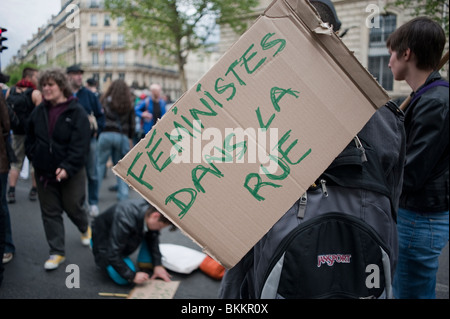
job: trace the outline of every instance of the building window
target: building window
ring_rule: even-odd
[[[112,73],[105,73],[105,75],[103,81],[106,82],[111,81],[112,79]]]
[[[125,73],[121,72],[119,74],[119,79],[124,80],[125,80]]]
[[[119,52],[118,55],[118,66],[124,66],[125,64],[125,54],[123,52]]]
[[[125,41],[124,36],[123,34],[118,34],[118,46],[122,46],[121,47],[125,45]]]
[[[104,38],[104,42],[105,46],[111,46],[111,34],[105,34]]]
[[[91,14],[90,19],[90,25],[93,26],[97,26],[98,23],[97,18],[97,14]]]
[[[91,0],[90,3],[90,8],[98,8],[99,6],[98,0]]]
[[[98,52],[93,52],[92,55],[92,65],[94,66],[98,66],[99,64],[99,56]]]
[[[111,18],[110,14],[105,14],[104,17],[104,26],[110,26],[110,22]]]
[[[117,26],[122,26],[124,22],[125,18],[124,20],[124,17],[118,17],[117,20]]]
[[[370,29],[369,40],[369,51],[368,68],[370,73],[375,77],[382,87],[388,91],[392,91],[394,82],[392,73],[388,66],[390,56],[386,45],[386,41],[389,36],[396,28],[397,20],[397,16],[393,14],[386,14],[375,17],[375,19],[379,19],[378,23],[374,23],[374,27]]]
[[[105,65],[107,66],[111,66],[112,64],[112,56],[111,52],[106,52],[105,55]]]
[[[95,34],[92,34],[91,37],[91,45],[95,46],[98,45],[98,36],[95,32]]]

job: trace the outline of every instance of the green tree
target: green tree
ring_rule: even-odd
[[[447,36],[449,35],[449,5],[448,0],[389,0],[386,7],[387,9],[392,6],[397,7],[403,10],[407,10],[413,8],[413,16],[419,16],[424,15],[429,17],[441,24]]]
[[[215,31],[217,25],[229,25],[234,32],[241,34],[246,30],[248,18],[259,1],[257,0],[142,0],[138,1],[132,0],[105,0],[105,7],[115,17],[120,17],[124,19],[123,26],[127,40],[134,48],[142,47],[144,52],[156,57],[161,64],[170,65],[177,65],[181,78],[183,91],[187,91],[187,83],[184,69],[189,53],[195,50],[207,47],[211,42],[211,37]]]
[[[10,76],[10,79],[8,83],[5,83],[10,87],[14,85],[18,82],[18,81],[22,79],[22,73],[24,69],[28,67],[40,70],[39,69],[37,65],[31,62],[24,62],[26,63],[18,64],[11,64],[7,66],[4,72],[6,74]]]

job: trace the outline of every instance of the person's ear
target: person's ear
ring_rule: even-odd
[[[406,61],[410,61],[412,58],[413,53],[412,52],[410,48],[407,48],[403,54],[403,56],[405,60]]]

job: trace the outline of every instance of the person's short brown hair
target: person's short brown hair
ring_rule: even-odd
[[[49,80],[53,80],[56,84],[61,90],[66,98],[69,98],[72,94],[72,92],[70,84],[64,71],[58,68],[53,68],[45,70],[39,75],[38,86],[39,84],[39,89],[42,90],[43,86],[49,82]]]
[[[177,228],[173,223],[160,212],[154,207],[151,204],[146,213],[149,214],[155,212],[159,213],[159,218],[158,220],[163,223],[170,226],[170,231],[175,231]]]
[[[409,47],[410,51],[417,57],[417,68],[422,70],[433,69],[437,69],[439,63],[443,52],[446,41],[445,33],[441,26],[436,22],[426,17],[418,17],[413,19],[401,26],[390,35],[386,43],[387,47],[393,51],[397,52],[398,56],[402,56]]]
[[[23,69],[22,74],[22,78],[24,79],[28,77],[32,77],[34,73],[38,72],[38,70],[34,68],[28,67],[27,67]]]

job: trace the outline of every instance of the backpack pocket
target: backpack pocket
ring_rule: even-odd
[[[311,219],[299,225],[285,237],[274,254],[269,266],[260,295],[262,299],[285,298],[293,299],[310,298],[392,298],[389,252],[378,235],[371,226],[356,217],[340,213],[326,213]]]

